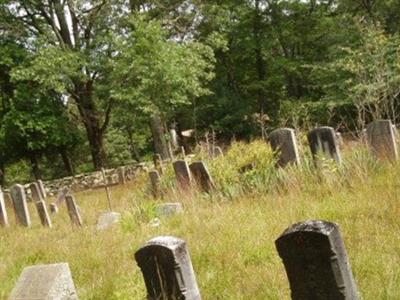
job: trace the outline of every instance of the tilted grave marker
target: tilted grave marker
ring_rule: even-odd
[[[186,242],[176,237],[163,236],[152,239],[148,242],[140,249],[135,254],[135,259],[142,272],[147,290],[147,299],[152,300],[164,299],[199,300],[201,299],[189,253],[187,247]]]
[[[43,200],[45,200],[47,196],[47,194],[42,180],[40,178],[38,181],[37,179],[37,184],[38,184],[41,195]]]
[[[75,196],[69,195],[68,194],[65,198],[66,203],[69,216],[72,224],[78,226],[82,226],[83,224],[81,216],[74,197]]]
[[[341,234],[337,224],[324,221],[308,221],[295,224],[288,228],[283,233],[275,242],[279,255],[283,261],[289,281],[291,290],[291,295],[293,300],[303,300],[307,299],[318,300],[354,300],[358,299],[358,294]]]
[[[192,176],[188,165],[186,161],[184,160],[177,160],[173,162],[173,166],[175,174],[176,179],[180,186],[180,187],[185,189],[189,187],[190,187],[192,180]]]
[[[153,170],[149,172],[149,176],[151,184],[151,188],[153,196],[156,198],[160,197],[161,195],[161,178],[158,171],[157,170]]]
[[[60,263],[56,264],[37,265],[26,267],[21,274],[16,284],[9,297],[9,300],[77,300],[78,298],[68,263]]]
[[[320,127],[313,130],[307,135],[308,140],[312,155],[315,163],[319,162],[318,161],[318,156],[322,154],[323,155],[328,158],[334,159],[338,164],[341,164],[341,154],[334,129],[331,127],[323,126],[325,127]]]
[[[300,164],[300,158],[298,148],[297,139],[295,134],[295,130],[290,128],[281,128],[277,129],[270,133],[269,137],[269,141],[273,150],[279,152],[279,158],[277,164],[282,167],[286,166],[286,165],[291,163],[296,164]]]
[[[367,126],[367,140],[370,147],[375,155],[380,159],[394,161],[398,160],[398,154],[395,128],[390,120],[379,120],[371,123]]]
[[[211,176],[206,166],[202,161],[197,161],[199,162],[193,162],[190,166],[190,171],[193,175],[194,178],[198,185],[203,191],[208,193],[215,189],[215,185]]]
[[[9,225],[8,216],[5,203],[4,196],[3,192],[0,189],[0,225],[3,227],[8,227]]]
[[[55,202],[50,204],[50,212],[53,214],[58,213],[59,208],[62,203],[63,202],[64,202],[67,195],[69,194],[70,190],[68,187],[63,187],[58,191],[57,198]]]
[[[17,223],[22,226],[29,227],[31,226],[31,221],[27,203],[25,190],[23,186],[19,184],[14,184],[10,189],[11,196],[15,213]]]
[[[117,168],[118,180],[119,184],[126,184],[125,167],[122,166]]]
[[[31,191],[31,195],[33,202],[34,202],[38,212],[39,217],[41,221],[41,224],[46,227],[52,227],[52,225],[51,220],[47,211],[46,202],[45,204],[44,199],[42,196],[42,192],[40,191],[39,184],[36,182],[32,182],[29,187]]]

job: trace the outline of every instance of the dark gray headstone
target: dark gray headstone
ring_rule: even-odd
[[[37,179],[37,183],[41,194],[43,200],[46,199],[47,195],[43,182],[40,178],[38,181]]]
[[[78,226],[82,226],[83,224],[81,216],[78,208],[76,204],[75,199],[72,195],[67,195],[65,198],[66,203],[69,216],[72,224]]]
[[[176,179],[180,186],[180,187],[184,188],[188,188],[191,184],[192,180],[192,178],[189,167],[186,161],[184,160],[175,160],[177,161],[173,162],[173,166],[175,174]]]
[[[209,172],[206,166],[203,162],[199,161],[197,162],[193,162],[190,166],[190,171],[198,185],[204,192],[210,192],[215,189],[215,185]]]
[[[300,158],[298,148],[297,139],[295,134],[295,130],[290,128],[280,128],[270,133],[269,137],[269,141],[273,150],[279,152],[279,158],[277,164],[282,167],[286,166],[286,165],[291,163],[296,164],[300,164]]]
[[[68,263],[58,263],[60,264],[38,265],[26,267],[21,274],[8,300],[77,300],[78,298]]]
[[[44,227],[50,227],[51,229],[52,225],[51,220],[47,210],[46,203],[42,200],[35,202],[41,223]]]
[[[378,158],[383,159],[394,161],[398,160],[398,153],[396,139],[396,133],[394,128],[390,120],[379,120],[371,123],[367,126],[367,137],[368,143],[371,148],[373,152]]]
[[[19,184],[14,184],[10,189],[13,205],[16,217],[16,220],[18,224],[23,226],[30,227],[31,225],[31,221],[26,198],[25,190],[23,186]]]
[[[153,170],[149,172],[149,176],[151,184],[152,193],[155,198],[157,198],[161,196],[161,179],[158,171],[157,170]]]
[[[151,240],[135,253],[135,258],[138,265],[142,271],[148,294],[147,299],[151,300],[164,299],[197,300],[201,299],[190,257],[185,241],[174,237],[162,236],[164,237],[157,237]]]
[[[122,167],[118,167],[117,170],[119,184],[126,184],[125,167],[121,166]]]
[[[98,231],[105,230],[110,227],[120,222],[121,216],[121,214],[116,212],[106,212],[104,213],[103,213],[99,216],[96,228]]]
[[[324,221],[305,221],[307,222],[297,223],[285,230],[281,236],[275,242],[279,255],[283,261],[289,281],[291,290],[291,295],[293,300],[302,300],[306,299],[319,300],[354,300],[358,299],[358,295],[357,290],[341,234],[337,224]]]
[[[341,164],[341,154],[334,129],[331,127],[323,126],[325,127],[320,127],[313,130],[308,134],[308,140],[314,161],[317,162],[319,155],[323,155],[327,158],[334,159],[337,163]]]
[[[4,227],[8,227],[9,225],[8,217],[6,209],[5,201],[4,200],[4,196],[2,191],[0,191],[0,226]]]
[[[44,199],[40,190],[39,185],[37,182],[32,182],[29,186],[30,192],[31,190],[31,195],[33,202],[35,202],[39,201],[44,200]]]

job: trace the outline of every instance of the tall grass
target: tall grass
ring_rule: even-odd
[[[344,150],[344,165],[340,167],[330,161],[324,161],[319,169],[315,168],[307,151],[303,153],[304,158],[301,166],[276,169],[274,153],[263,141],[256,141],[250,144],[237,143],[222,157],[206,162],[218,188],[216,192],[210,195],[194,191],[181,191],[175,185],[172,168],[168,166],[162,180],[164,192],[163,199],[152,199],[147,174],[143,174],[136,180],[124,186],[118,186],[111,189],[114,210],[122,213],[122,224],[104,232],[96,232],[95,223],[100,212],[107,210],[106,194],[101,190],[81,193],[75,195],[82,212],[85,224],[83,228],[71,228],[65,206],[53,219],[54,229],[42,229],[33,204],[29,205],[35,226],[29,229],[13,227],[0,230],[0,298],[6,298],[23,268],[31,264],[69,262],[80,299],[145,299],[146,292],[141,273],[134,261],[133,254],[144,242],[157,235],[172,235],[183,238],[187,241],[203,299],[290,299],[290,292],[285,270],[275,248],[274,241],[287,227],[296,222],[309,219],[322,219],[339,223],[359,290],[364,299],[400,299],[400,242],[399,165],[376,161],[363,146]],[[150,225],[155,215],[155,204],[162,202],[183,202],[186,213],[167,219],[161,219],[161,226],[155,227]],[[253,162],[253,169],[245,171],[240,169]],[[11,218],[11,206],[8,210]]]

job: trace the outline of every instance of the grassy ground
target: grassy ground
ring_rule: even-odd
[[[323,161],[319,170],[314,169],[307,158],[301,168],[275,169],[272,151],[263,142],[255,142],[248,146],[236,143],[225,157],[207,162],[220,191],[210,196],[196,192],[186,193],[175,189],[171,167],[167,171],[162,183],[167,192],[162,201],[168,202],[183,201],[186,213],[169,219],[162,219],[160,227],[152,227],[148,224],[154,216],[155,201],[150,195],[146,173],[130,184],[111,188],[114,210],[122,213],[123,218],[121,226],[102,232],[95,232],[95,225],[98,214],[107,208],[105,192],[100,190],[76,194],[76,198],[81,208],[85,224],[84,228],[72,228],[64,206],[57,216],[53,218],[54,229],[41,229],[35,208],[29,205],[34,225],[31,229],[18,228],[0,229],[0,298],[6,298],[24,267],[35,264],[46,263],[69,262],[80,299],[145,299],[145,289],[142,276],[133,258],[134,253],[146,240],[159,235],[173,235],[187,240],[203,299],[290,299],[290,292],[284,268],[275,248],[274,241],[287,227],[296,222],[311,219],[322,219],[339,223],[359,290],[363,299],[400,299],[400,221],[399,187],[400,166],[376,162],[361,148],[344,151],[344,166],[340,168],[328,161]],[[255,169],[240,175],[239,168],[250,162],[255,162]],[[9,208],[10,219],[14,220]]]

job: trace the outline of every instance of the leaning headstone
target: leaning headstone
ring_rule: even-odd
[[[38,181],[37,179],[37,183],[39,187],[39,188],[42,198],[42,199],[46,199],[47,195],[43,182],[40,178]]]
[[[327,158],[334,159],[337,163],[341,164],[341,154],[334,129],[331,127],[323,126],[325,127],[320,127],[313,130],[307,135],[308,140],[312,155],[315,163],[317,163],[319,155],[323,155]]]
[[[9,300],[68,300],[77,300],[78,298],[68,263],[57,263],[59,264],[37,265],[26,267],[21,274],[16,284],[9,297]]]
[[[367,126],[367,137],[368,143],[372,150],[375,155],[380,159],[385,159],[395,161],[398,159],[398,153],[396,139],[396,134],[392,124],[390,120],[379,120],[371,123]]]
[[[59,208],[62,203],[63,202],[64,202],[67,195],[69,194],[70,190],[68,187],[62,187],[58,192],[57,197],[55,202],[50,204],[50,210],[51,214],[55,214],[58,213]]]
[[[59,210],[57,205],[55,203],[51,203],[49,206],[50,210],[50,213],[53,214],[57,214]]]
[[[288,164],[300,164],[300,157],[299,155],[297,139],[295,134],[295,130],[290,128],[281,128],[277,129],[270,133],[269,137],[269,141],[273,150],[279,152],[279,158],[277,164],[282,167],[286,166]]]
[[[100,230],[104,230],[120,222],[121,216],[121,214],[116,212],[106,212],[104,213],[103,213],[99,216],[96,228],[100,231]]]
[[[40,190],[39,185],[37,182],[32,182],[29,186],[30,192],[31,190],[31,195],[33,202],[35,202],[39,201],[44,200],[44,199]]]
[[[198,185],[203,191],[208,193],[215,189],[215,185],[209,172],[206,166],[202,161],[197,161],[199,162],[193,162],[190,166],[190,171],[193,175],[194,178]]]
[[[119,184],[126,184],[125,167],[122,166],[117,168],[118,180]]]
[[[9,225],[8,217],[6,209],[5,201],[4,200],[4,196],[2,191],[0,191],[0,225],[3,227],[8,227]]]
[[[78,208],[76,204],[74,196],[70,195],[67,195],[65,198],[66,203],[69,216],[72,224],[78,226],[82,226],[83,224],[81,216]]]
[[[147,299],[151,300],[162,299],[201,300],[201,298],[187,246],[185,241],[175,237],[161,236],[148,241],[144,246],[135,253],[135,259],[142,272],[147,290]]]
[[[337,224],[324,221],[308,221],[295,224],[288,228],[283,233],[275,242],[280,257],[282,258],[290,284],[292,300],[298,300],[310,299],[317,300],[354,300],[358,299],[358,295],[357,290],[341,234]]]
[[[157,205],[156,208],[156,215],[160,217],[169,217],[174,215],[179,214],[183,212],[183,207],[181,203],[162,203],[164,204]]]
[[[176,179],[179,184],[181,188],[187,188],[191,185],[192,179],[192,178],[189,167],[186,161],[187,160],[177,160],[173,162],[173,166],[175,174]]]
[[[151,188],[153,196],[156,198],[160,197],[161,195],[161,179],[158,171],[156,170],[154,170],[149,172],[149,176],[151,184]]]
[[[50,227],[51,229],[52,225],[51,220],[47,210],[46,203],[42,200],[35,202],[41,223],[44,227]]]
[[[16,220],[18,224],[26,227],[30,227],[31,225],[31,221],[26,198],[25,190],[23,186],[19,184],[14,184],[10,189],[11,196],[16,217]]]

